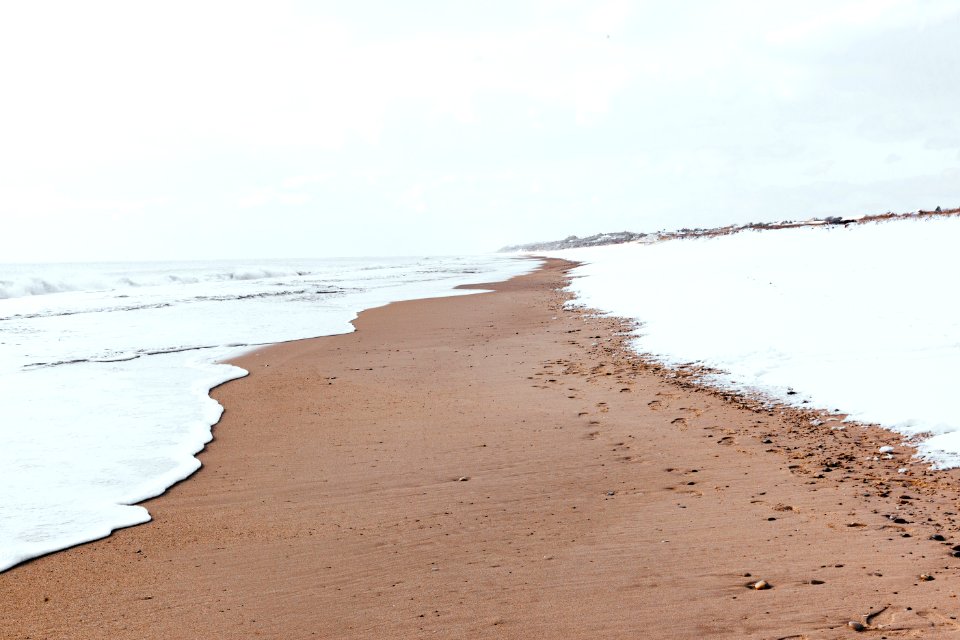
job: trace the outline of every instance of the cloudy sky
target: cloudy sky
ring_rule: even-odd
[[[808,0],[802,3],[736,0],[401,2],[241,2],[44,2],[0,3],[0,261],[238,258],[483,252],[510,243],[627,229],[637,231],[960,205],[960,4],[952,0]]]

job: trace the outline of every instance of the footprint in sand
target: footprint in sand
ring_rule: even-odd
[[[956,620],[952,620],[946,616],[932,611],[919,610],[915,611],[902,607],[888,607],[871,618],[868,624],[875,629],[888,632],[905,631],[919,633],[936,629],[959,629],[960,625]]]

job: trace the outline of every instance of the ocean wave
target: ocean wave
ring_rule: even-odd
[[[39,265],[33,268],[41,273],[28,273],[0,274],[0,299],[6,299],[71,292],[109,291],[119,289],[169,285],[184,285],[236,281],[251,281],[290,277],[301,277],[313,275],[310,271],[296,268],[230,267],[219,270],[202,269],[195,272],[181,271],[172,272],[160,269],[139,271],[131,273],[117,272],[70,272],[62,265],[53,266]],[[22,270],[26,267],[13,267]]]
[[[0,299],[5,299],[37,295],[42,295],[70,291],[82,290],[84,286],[60,281],[51,281],[34,277],[14,280],[0,280]]]

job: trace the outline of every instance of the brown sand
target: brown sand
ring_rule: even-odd
[[[564,262],[552,261],[545,270],[496,286],[496,293],[395,304],[361,314],[354,334],[277,345],[238,360],[252,374],[214,391],[227,410],[197,475],[147,504],[155,520],[95,542],[36,560],[0,575],[0,637],[11,638],[820,638],[856,636],[847,621],[866,623],[868,637],[952,637],[957,634],[959,560],[949,556],[955,525],[956,475],[924,471],[899,444],[895,460],[863,460],[895,437],[883,430],[811,424],[800,414],[740,406],[718,394],[690,388],[683,377],[630,357],[616,335],[619,323],[561,309]],[[744,586],[762,578],[773,586],[760,592]],[[947,543],[928,539],[940,531]]]

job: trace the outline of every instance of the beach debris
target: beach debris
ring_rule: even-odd
[[[810,582],[811,585],[820,585],[825,584],[825,581],[818,579],[811,579]]]
[[[754,590],[764,590],[772,588],[771,584],[764,580],[761,580],[753,582],[747,583],[747,587]]]
[[[864,624],[870,624],[873,618],[886,611],[889,607],[889,605],[875,610],[862,616]]]
[[[922,581],[932,581],[935,579],[933,575],[927,574],[920,574],[919,579]]]
[[[941,534],[938,533],[936,534],[931,535],[929,539],[934,541],[938,541],[942,542],[946,540],[946,538]]]
[[[461,476],[457,478],[458,483],[459,482],[465,482],[469,480],[471,478],[468,476]]]
[[[865,625],[857,621],[852,620],[847,622],[847,626],[857,632],[861,632],[866,629]]]
[[[612,496],[616,495],[616,492],[612,490],[608,491],[606,493],[607,496]]]
[[[884,445],[886,446],[881,446],[878,450],[879,453],[884,454],[894,451],[894,447],[889,445]]]

